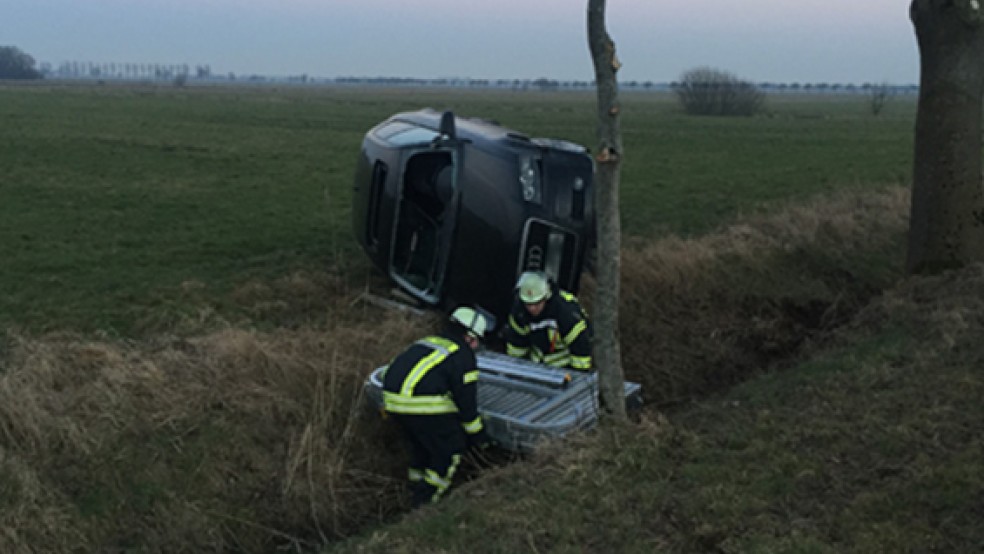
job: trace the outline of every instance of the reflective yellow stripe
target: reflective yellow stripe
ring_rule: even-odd
[[[401,387],[400,393],[405,396],[411,396],[416,386],[429,370],[441,362],[458,349],[458,344],[439,337],[428,337],[417,342],[419,344],[433,348],[432,352],[417,363],[408,374]]]
[[[434,350],[415,365],[403,382],[400,393],[406,396],[411,396],[416,385],[431,368],[438,364],[446,358],[445,354],[438,350]]]
[[[437,497],[450,486],[450,482],[438,475],[435,471],[427,469],[423,479],[437,489],[437,491],[434,496]]]
[[[509,325],[514,331],[520,335],[525,336],[529,334],[529,329],[525,327],[520,327],[518,323],[514,318],[514,317],[510,315],[509,320]]]
[[[483,428],[483,423],[480,415],[473,420],[466,423],[462,423],[462,426],[468,434],[474,434],[480,432]]]
[[[571,360],[570,366],[575,369],[583,370],[587,370],[591,368],[591,362],[592,364],[591,356],[571,356]]]
[[[587,312],[580,304],[575,295],[572,294],[566,291],[561,291],[561,296],[567,301],[573,303],[577,306],[583,317],[587,318],[588,316]]]
[[[452,341],[441,337],[434,336],[430,336],[418,341],[418,344],[423,344],[432,346],[432,347],[445,350],[447,354],[457,351],[459,347],[458,344]]]
[[[565,367],[569,364],[570,360],[570,355],[566,352],[552,354],[548,356],[544,357],[542,363],[550,365],[556,367]]]
[[[470,371],[464,374],[463,379],[463,383],[467,384],[479,381],[479,373],[478,369],[473,371]]]
[[[525,357],[528,352],[528,348],[524,348],[516,346],[512,344],[507,343],[506,347],[508,355],[516,357]]]
[[[454,454],[452,457],[452,462],[446,474],[446,478],[449,482],[452,479],[460,463],[461,458],[460,454]]]
[[[582,332],[586,329],[587,325],[585,320],[580,320],[564,338],[564,342],[568,345],[572,344],[576,339],[579,335]]]
[[[553,363],[557,360],[563,359],[567,359],[570,357],[570,353],[565,349],[560,351],[545,355],[542,360],[546,363]]]
[[[435,470],[427,469],[424,475],[424,481],[430,484],[436,489],[431,498],[431,502],[435,502],[439,500],[442,495],[447,491],[451,484],[452,479],[460,462],[461,458],[459,454],[452,455],[452,461],[445,475],[439,476]]]
[[[450,397],[444,395],[408,396],[387,391],[383,391],[384,409],[391,413],[410,414],[434,414],[455,413],[459,410]]]

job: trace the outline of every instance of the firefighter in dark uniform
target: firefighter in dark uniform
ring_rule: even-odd
[[[413,507],[438,500],[449,488],[462,456],[468,448],[486,449],[490,444],[477,408],[477,384],[479,376],[474,352],[490,325],[484,315],[469,307],[460,307],[453,311],[443,332],[417,341],[393,359],[386,369],[383,378],[384,409],[400,424],[408,440],[411,459],[408,473]]]
[[[574,295],[559,288],[543,272],[524,272],[516,284],[516,299],[511,309],[507,324],[504,330],[507,354],[556,367],[587,371],[593,369],[590,321]]]

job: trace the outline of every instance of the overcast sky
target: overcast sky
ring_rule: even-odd
[[[0,45],[11,45],[54,67],[63,61],[209,65],[214,73],[243,75],[376,76],[434,78],[451,77],[592,80],[593,72],[586,37],[586,0],[0,0]],[[725,70],[754,82],[873,83],[909,84],[918,82],[918,54],[905,0],[607,0],[607,24],[623,66],[618,79],[663,82],[675,80],[687,69],[703,65]]]

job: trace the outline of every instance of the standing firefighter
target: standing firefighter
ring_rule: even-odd
[[[591,326],[586,314],[573,294],[558,288],[543,272],[524,272],[516,284],[516,299],[512,306],[505,331],[506,348],[508,355],[525,358],[548,365],[586,371],[592,368]]]
[[[489,444],[477,406],[476,390],[479,374],[474,353],[489,326],[487,319],[480,313],[470,307],[458,307],[452,314],[443,332],[417,341],[393,359],[385,371],[383,382],[384,409],[400,424],[408,440],[411,459],[408,474],[414,507],[438,500],[449,487],[462,455],[470,447],[486,448]]]

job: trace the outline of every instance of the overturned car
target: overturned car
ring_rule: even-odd
[[[562,288],[576,292],[587,253],[594,242],[595,218],[592,159],[584,147],[564,140],[529,137],[490,121],[426,109],[396,114],[369,130],[364,138],[356,171],[353,201],[353,223],[355,236],[371,260],[403,290],[424,305],[444,308],[459,304],[476,304],[488,310],[501,322],[509,311],[514,283],[519,274],[528,269],[547,271]]]

